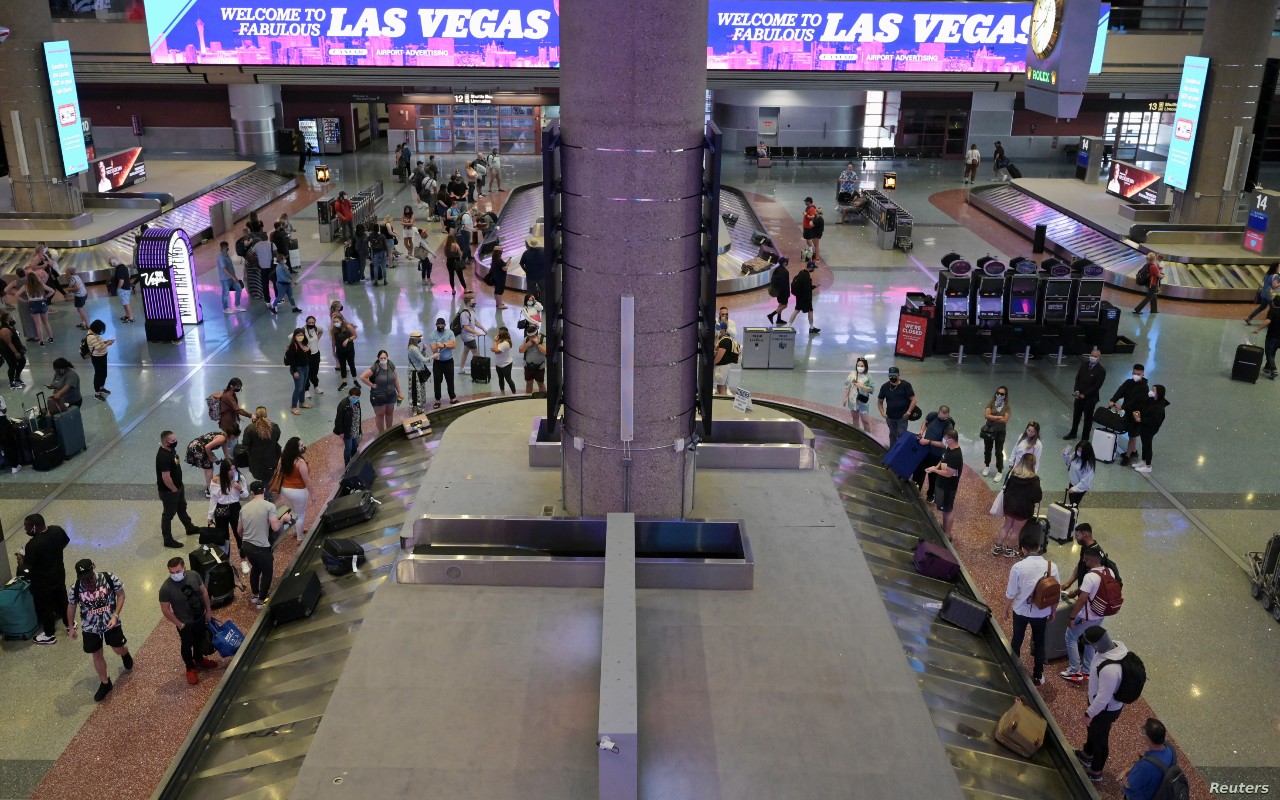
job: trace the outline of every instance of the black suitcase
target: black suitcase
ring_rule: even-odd
[[[33,466],[36,471],[49,471],[55,469],[62,464],[66,457],[55,431],[48,429],[31,430]]]
[[[1011,179],[1019,179],[1023,177],[1019,168],[1014,163],[1008,163],[1005,168],[1006,171]]]
[[[189,553],[190,567],[199,574],[206,585],[212,606],[217,608],[233,602],[236,585],[235,573],[230,563],[223,558],[220,552],[210,547],[202,547]]]
[[[309,617],[317,606],[322,589],[320,579],[314,570],[305,573],[296,572],[284,576],[271,596],[268,605],[273,620],[278,624]]]
[[[355,568],[365,563],[367,558],[363,547],[353,539],[347,538],[327,538],[322,545],[322,560],[326,569],[331,575],[340,576],[351,573]]]
[[[358,491],[335,499],[328,504],[322,517],[322,523],[327,531],[336,531],[370,519],[374,516],[378,504],[369,491]]]
[[[205,545],[221,547],[225,546],[228,541],[228,535],[225,528],[221,530],[214,526],[199,527],[198,541],[200,545]]]
[[[1128,418],[1112,410],[1107,406],[1103,405],[1096,408],[1094,413],[1093,422],[1096,427],[1100,427],[1106,430],[1122,433],[1128,431]]]
[[[340,483],[339,497],[353,492],[371,490],[375,480],[376,474],[371,462],[364,460],[359,460],[351,463],[346,470]]]
[[[473,383],[488,384],[491,380],[491,359],[488,357],[476,356],[471,359],[471,378]]]
[[[943,601],[939,614],[942,619],[958,626],[974,634],[978,634],[990,615],[990,609],[980,601],[970,598],[952,590]]]
[[[1265,350],[1260,346],[1245,343],[1238,346],[1236,350],[1231,372],[1231,380],[1254,383],[1258,380],[1264,360]]]

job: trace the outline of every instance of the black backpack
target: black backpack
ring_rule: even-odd
[[[1145,264],[1139,269],[1135,277],[1137,285],[1145,287],[1150,286],[1150,272],[1149,265]]]
[[[1145,666],[1141,659],[1134,653],[1130,652],[1120,659],[1103,661],[1098,668],[1099,676],[1104,668],[1111,664],[1119,664],[1122,671],[1121,681],[1115,691],[1114,696],[1115,700],[1127,704],[1134,702],[1139,698],[1147,680]]]
[[[245,238],[241,237],[235,241],[235,251],[237,255],[242,258],[246,257],[249,251],[249,248]]]
[[[461,321],[461,316],[462,310],[459,310],[452,319],[450,323],[450,329],[454,335],[461,335],[463,331],[463,325]]]
[[[90,358],[91,352],[86,336],[82,338],[80,345],[80,354],[82,359]]]
[[[1161,782],[1154,795],[1152,796],[1153,800],[1187,800],[1191,797],[1188,779],[1176,762],[1171,765],[1167,766],[1153,756],[1147,755],[1143,760],[1158,768],[1163,774]]]
[[[387,244],[386,239],[380,228],[375,228],[368,238],[368,244],[372,252],[376,252],[385,250]]]

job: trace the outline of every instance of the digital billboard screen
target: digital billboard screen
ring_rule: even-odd
[[[91,163],[94,188],[100,193],[108,193],[146,181],[146,169],[141,147],[133,147],[122,151],[94,159]]]
[[[1190,166],[1194,152],[1204,91],[1208,79],[1209,58],[1196,56],[1185,56],[1174,120],[1173,136],[1170,141],[1168,157],[1164,179],[1169,186],[1185,191],[1189,180]]]
[[[44,42],[47,69],[64,172],[67,177],[88,170],[88,159],[69,42],[65,41]]]
[[[255,5],[235,0],[147,0],[147,22],[152,62],[194,64],[529,68],[559,67],[559,0],[474,0],[419,7],[392,0],[366,0],[359,4],[317,4],[308,0],[273,0],[271,4]],[[919,1],[855,2],[804,0],[709,0],[708,69],[745,70],[973,73],[1013,73],[1024,72],[1031,3]]]
[[[1116,161],[1112,161],[1108,183],[1106,189],[1107,193],[1136,204],[1154,205],[1162,203],[1162,187],[1161,176],[1127,163]]]

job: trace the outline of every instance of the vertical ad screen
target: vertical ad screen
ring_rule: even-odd
[[[56,126],[65,176],[70,176],[88,170],[88,160],[69,43],[65,41],[44,42],[44,47]]]
[[[1194,153],[1204,92],[1208,77],[1209,58],[1196,56],[1185,56],[1175,115],[1173,135],[1170,144],[1164,181],[1170,186],[1183,191],[1187,189],[1191,163]]]

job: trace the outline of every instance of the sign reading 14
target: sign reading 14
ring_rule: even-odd
[[[1030,23],[1030,41],[1031,49],[1038,58],[1044,59],[1052,52],[1059,38],[1066,0],[1035,0],[1032,11]]]

